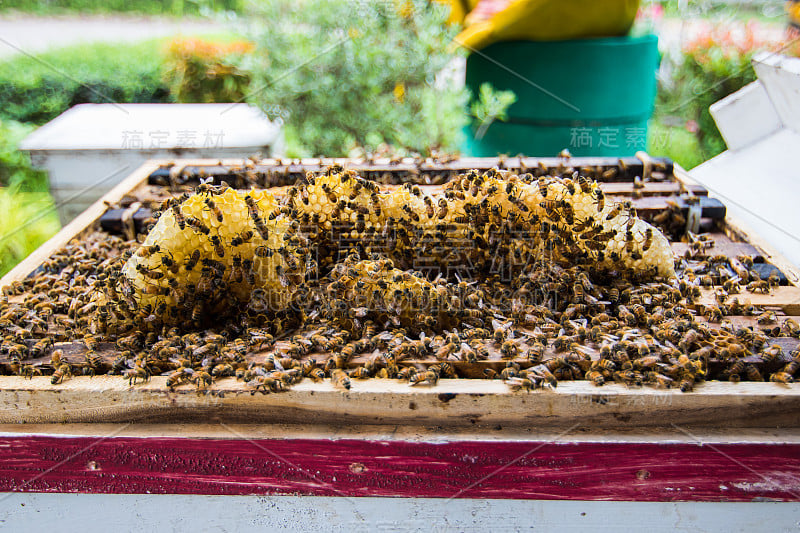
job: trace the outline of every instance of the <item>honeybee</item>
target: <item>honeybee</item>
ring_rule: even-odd
[[[258,246],[255,250],[255,255],[258,257],[264,258],[268,258],[272,256],[274,252],[273,251],[270,247],[266,246]]]
[[[97,350],[99,345],[97,338],[92,335],[85,335],[83,338],[83,342],[87,349],[89,351],[93,352]]]
[[[94,376],[99,371],[103,368],[104,364],[102,358],[94,352],[89,351],[85,355],[85,360],[87,368],[89,375]]]
[[[137,252],[141,257],[145,258],[149,257],[153,254],[160,252],[160,246],[157,244],[153,245],[140,247]]]
[[[588,194],[592,192],[591,182],[585,177],[580,174],[577,178],[577,183],[583,193]]]
[[[235,235],[230,244],[234,247],[239,246],[250,241],[254,235],[252,230],[245,230]]]
[[[357,379],[367,379],[373,376],[372,374],[366,367],[362,366],[355,369],[349,373],[349,377]]]
[[[747,365],[745,369],[748,380],[760,382],[764,380],[762,375],[755,365]]]
[[[220,257],[224,257],[225,253],[224,247],[223,247],[220,239],[218,235],[214,235],[210,237],[211,244],[214,248],[216,255]]]
[[[185,261],[184,266],[185,270],[190,271],[196,266],[200,259],[201,255],[199,250],[195,249],[189,257]]]
[[[800,326],[796,320],[791,318],[788,318],[784,321],[783,326],[784,330],[791,336],[796,337],[800,336]]]
[[[164,273],[156,270],[153,270],[141,264],[136,264],[136,270],[143,275],[148,278],[152,280],[158,280],[164,278]]]
[[[200,234],[209,235],[210,229],[202,221],[195,217],[190,215],[191,216],[187,216],[185,220],[187,225],[188,225],[195,231]]]
[[[595,192],[597,211],[598,213],[603,211],[605,206],[605,197],[603,192],[600,188],[596,188]]]
[[[69,364],[65,363],[61,363],[55,370],[51,377],[51,384],[55,385],[62,382],[67,377],[71,376],[71,368]]]
[[[786,372],[781,371],[774,373],[770,376],[770,381],[778,383],[785,384],[793,383],[794,379],[792,375]]]
[[[518,346],[514,340],[509,339],[503,342],[500,348],[501,356],[504,359],[512,359],[518,356],[520,351]]]
[[[604,384],[605,380],[602,373],[598,371],[594,370],[590,370],[590,371],[586,373],[585,378],[590,381],[596,386],[601,386]]]
[[[205,197],[204,201],[208,209],[211,211],[218,222],[223,222],[223,214],[214,201],[209,197]]]
[[[194,373],[194,370],[190,367],[183,367],[171,373],[168,377],[167,376],[166,385],[169,389],[173,389],[174,387],[190,380]]]
[[[652,245],[653,237],[653,232],[652,228],[648,227],[645,232],[645,239],[642,245],[642,251],[645,252],[650,249]]]
[[[31,354],[35,357],[42,355],[50,348],[54,345],[54,341],[52,337],[47,336],[36,342],[31,349]]]
[[[439,373],[435,370],[430,370],[430,369],[424,372],[418,372],[412,375],[409,379],[409,385],[413,386],[421,384],[436,385],[439,379]]]
[[[528,377],[513,377],[506,381],[510,388],[514,391],[525,390],[529,392],[537,388],[539,384],[536,380]]]
[[[181,230],[184,230],[186,225],[186,220],[182,213],[179,205],[173,204],[171,208],[176,222]]]
[[[539,193],[543,198],[547,198],[549,187],[546,178],[540,177],[537,182],[537,185]]]
[[[753,292],[759,291],[767,295],[770,291],[770,286],[768,281],[764,280],[759,280],[748,283],[746,287],[748,291]]]
[[[350,380],[347,374],[342,370],[337,368],[331,371],[331,381],[334,386],[341,389],[350,390],[351,386]]]

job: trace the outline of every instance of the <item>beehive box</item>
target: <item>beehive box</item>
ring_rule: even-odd
[[[800,468],[800,387],[793,383],[711,381],[696,385],[693,392],[610,383],[598,388],[588,381],[560,381],[557,388],[516,392],[500,380],[479,379],[487,368],[499,372],[506,364],[494,350],[486,361],[453,363],[459,379],[442,379],[434,386],[410,387],[407,382],[384,379],[353,380],[347,392],[329,383],[306,380],[279,394],[256,394],[241,381],[224,377],[204,391],[189,384],[170,389],[163,375],[135,385],[119,376],[74,376],[55,386],[48,376],[0,376],[0,416],[10,453],[0,466],[7,490],[14,490],[20,479],[11,464],[22,456],[38,458],[21,471],[42,476],[22,488],[29,491],[154,492],[204,494],[294,494],[353,497],[372,496],[651,501],[747,501],[760,498],[796,501]],[[425,191],[436,191],[449,177],[470,169],[500,168],[520,172],[573,167],[599,180],[608,200],[630,200],[642,218],[651,219],[669,209],[683,219],[676,233],[689,229],[712,238],[714,247],[701,250],[706,257],[750,255],[765,279],[777,266],[780,285],[765,293],[744,291],[739,297],[776,314],[774,323],[759,325],[754,316],[729,316],[734,325],[770,330],[768,345],[780,345],[783,354],[766,363],[755,357],[747,362],[767,377],[789,362],[799,340],[785,334],[784,321],[800,315],[797,269],[726,216],[725,207],[670,163],[642,155],[638,158],[469,159],[448,161],[263,160],[245,170],[243,161],[181,160],[151,162],[143,166],[13,270],[0,283],[6,286],[35,272],[55,252],[74,239],[102,239],[104,235],[134,235],[145,230],[151,207],[210,176],[236,187],[273,186],[278,195],[307,172],[339,164],[391,185],[413,180]],[[713,287],[692,302],[691,312],[700,316],[715,303]],[[79,342],[58,345],[69,360],[81,362],[86,346]],[[150,469],[135,457],[141,452],[160,464],[166,474],[150,482]],[[249,463],[276,461],[297,466],[295,473],[278,468],[250,471]],[[410,486],[407,463],[413,459],[424,483]],[[118,349],[109,343],[97,349],[108,365],[116,357]],[[128,480],[122,486],[101,473],[110,464]],[[690,243],[672,242],[675,255],[693,254]],[[221,461],[236,485],[222,481],[214,464]],[[66,473],[45,472],[49,465],[67,463]],[[709,371],[719,375],[725,365],[710,358]],[[83,448],[89,443],[94,449],[88,463]],[[46,367],[49,357],[26,361]],[[12,361],[6,357],[0,365],[7,374]],[[194,460],[191,476],[182,457]],[[598,346],[587,343],[595,358]],[[242,460],[241,449],[253,444]],[[720,327],[712,318],[707,327]]]

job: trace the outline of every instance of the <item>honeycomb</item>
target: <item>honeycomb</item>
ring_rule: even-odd
[[[122,273],[135,295],[140,310],[145,308],[145,318],[155,316],[163,323],[198,322],[203,318],[225,310],[233,303],[243,303],[256,310],[260,307],[274,309],[287,305],[291,294],[302,278],[304,257],[299,251],[300,237],[292,237],[296,224],[285,214],[273,215],[280,210],[275,198],[269,192],[256,190],[245,193],[227,189],[216,194],[205,192],[193,195],[181,202],[176,200],[168,205],[140,247],[122,268]]]
[[[644,277],[674,277],[673,256],[667,239],[655,228],[637,217],[631,206],[606,201],[596,183],[575,174],[575,179],[504,174],[498,171],[466,173],[447,183],[441,195],[427,195],[416,186],[406,185],[386,193],[375,183],[350,172],[335,168],[320,176],[307,175],[305,182],[290,189],[283,206],[269,192],[253,190],[248,193],[202,185],[196,194],[182,200],[168,201],[150,234],[121,271],[133,296],[138,321],[171,324],[199,321],[244,306],[250,312],[286,310],[311,271],[330,272],[352,297],[351,284],[361,280],[367,292],[378,283],[393,290],[389,278],[412,275],[395,273],[393,269],[418,271],[414,284],[403,284],[408,294],[380,303],[388,322],[414,323],[413,314],[404,309],[403,298],[425,298],[437,288],[422,279],[428,267],[446,278],[457,277],[467,264],[473,271],[461,275],[489,272],[498,263],[513,266],[519,275],[531,261],[542,257],[562,263],[587,265],[595,271],[617,271]],[[340,263],[354,252],[358,258],[391,259],[356,265]],[[374,302],[349,307],[372,310]],[[444,321],[438,308],[431,316]],[[346,282],[341,271],[353,271]],[[338,294],[337,301],[349,301]]]
[[[330,275],[331,281],[326,288],[327,299],[323,304],[323,315],[348,331],[359,331],[365,322],[369,321],[390,327],[403,327],[413,331],[424,328],[436,330],[446,329],[455,323],[458,304],[451,302],[451,292],[445,283],[433,283],[423,278],[419,272],[412,273],[395,268],[392,261],[388,259],[359,261],[355,255],[351,255],[344,261],[336,265]]]

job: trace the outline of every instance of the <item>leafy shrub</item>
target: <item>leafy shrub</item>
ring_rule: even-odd
[[[657,116],[678,116],[689,122],[696,121],[696,135],[704,158],[712,157],[725,149],[725,144],[708,110],[710,105],[755,80],[755,74],[750,63],[754,54],[760,51],[774,51],[789,55],[800,56],[800,41],[783,40],[777,41],[764,38],[757,25],[751,23],[741,27],[723,26],[710,26],[683,46],[681,55],[672,66],[673,72],[670,82],[662,83],[659,89],[656,112]]]
[[[54,118],[72,106],[82,103],[127,102],[170,102],[168,87],[161,80],[161,57],[158,52],[161,41],[150,41],[138,44],[96,45],[81,45],[39,55],[35,58],[18,56],[0,64],[0,118],[41,124]]]
[[[253,46],[250,42],[238,41],[227,43],[217,43],[196,38],[177,38],[170,42],[166,48],[165,71],[164,78],[174,98],[180,103],[208,103],[241,101],[245,96],[251,77],[249,72],[237,67],[237,57],[240,62],[243,55],[252,51]]]
[[[429,153],[433,150],[453,150],[457,145],[458,137],[466,119],[467,91],[453,83],[436,83],[436,77],[454,57],[446,51],[457,29],[444,26],[448,8],[439,3],[420,0],[396,2],[322,0],[294,1],[259,2],[257,19],[262,23],[254,38],[258,49],[250,58],[254,79],[249,100],[261,107],[268,116],[282,118],[287,124],[286,139],[298,145],[291,155],[316,155],[343,156],[359,145],[370,151],[385,143],[409,152]]]
[[[48,186],[46,172],[32,168],[28,155],[17,150],[18,143],[33,130],[34,126],[11,121],[0,121],[0,186],[16,188],[25,191],[47,191]]]
[[[517,101],[517,97],[513,91],[501,91],[497,90],[489,83],[484,83],[480,85],[478,97],[474,97],[470,107],[471,114],[477,121],[477,130],[475,136],[479,139],[483,136],[491,124],[496,120],[504,121],[507,120],[507,109]]]
[[[0,211],[3,215],[0,219],[0,277],[6,273],[53,235],[61,228],[52,198],[48,193],[20,192],[18,188],[0,188]]]

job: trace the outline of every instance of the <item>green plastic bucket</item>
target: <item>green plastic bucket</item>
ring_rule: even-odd
[[[488,82],[497,90],[513,90],[518,100],[509,108],[507,122],[495,121],[476,138],[480,126],[474,123],[466,128],[467,139],[463,148],[466,155],[477,156],[513,155],[554,156],[566,147],[575,156],[628,156],[646,148],[647,122],[652,113],[656,90],[655,76],[659,61],[656,35],[544,42],[520,41],[496,43],[467,57],[466,84],[474,96],[478,95],[481,84]]]

